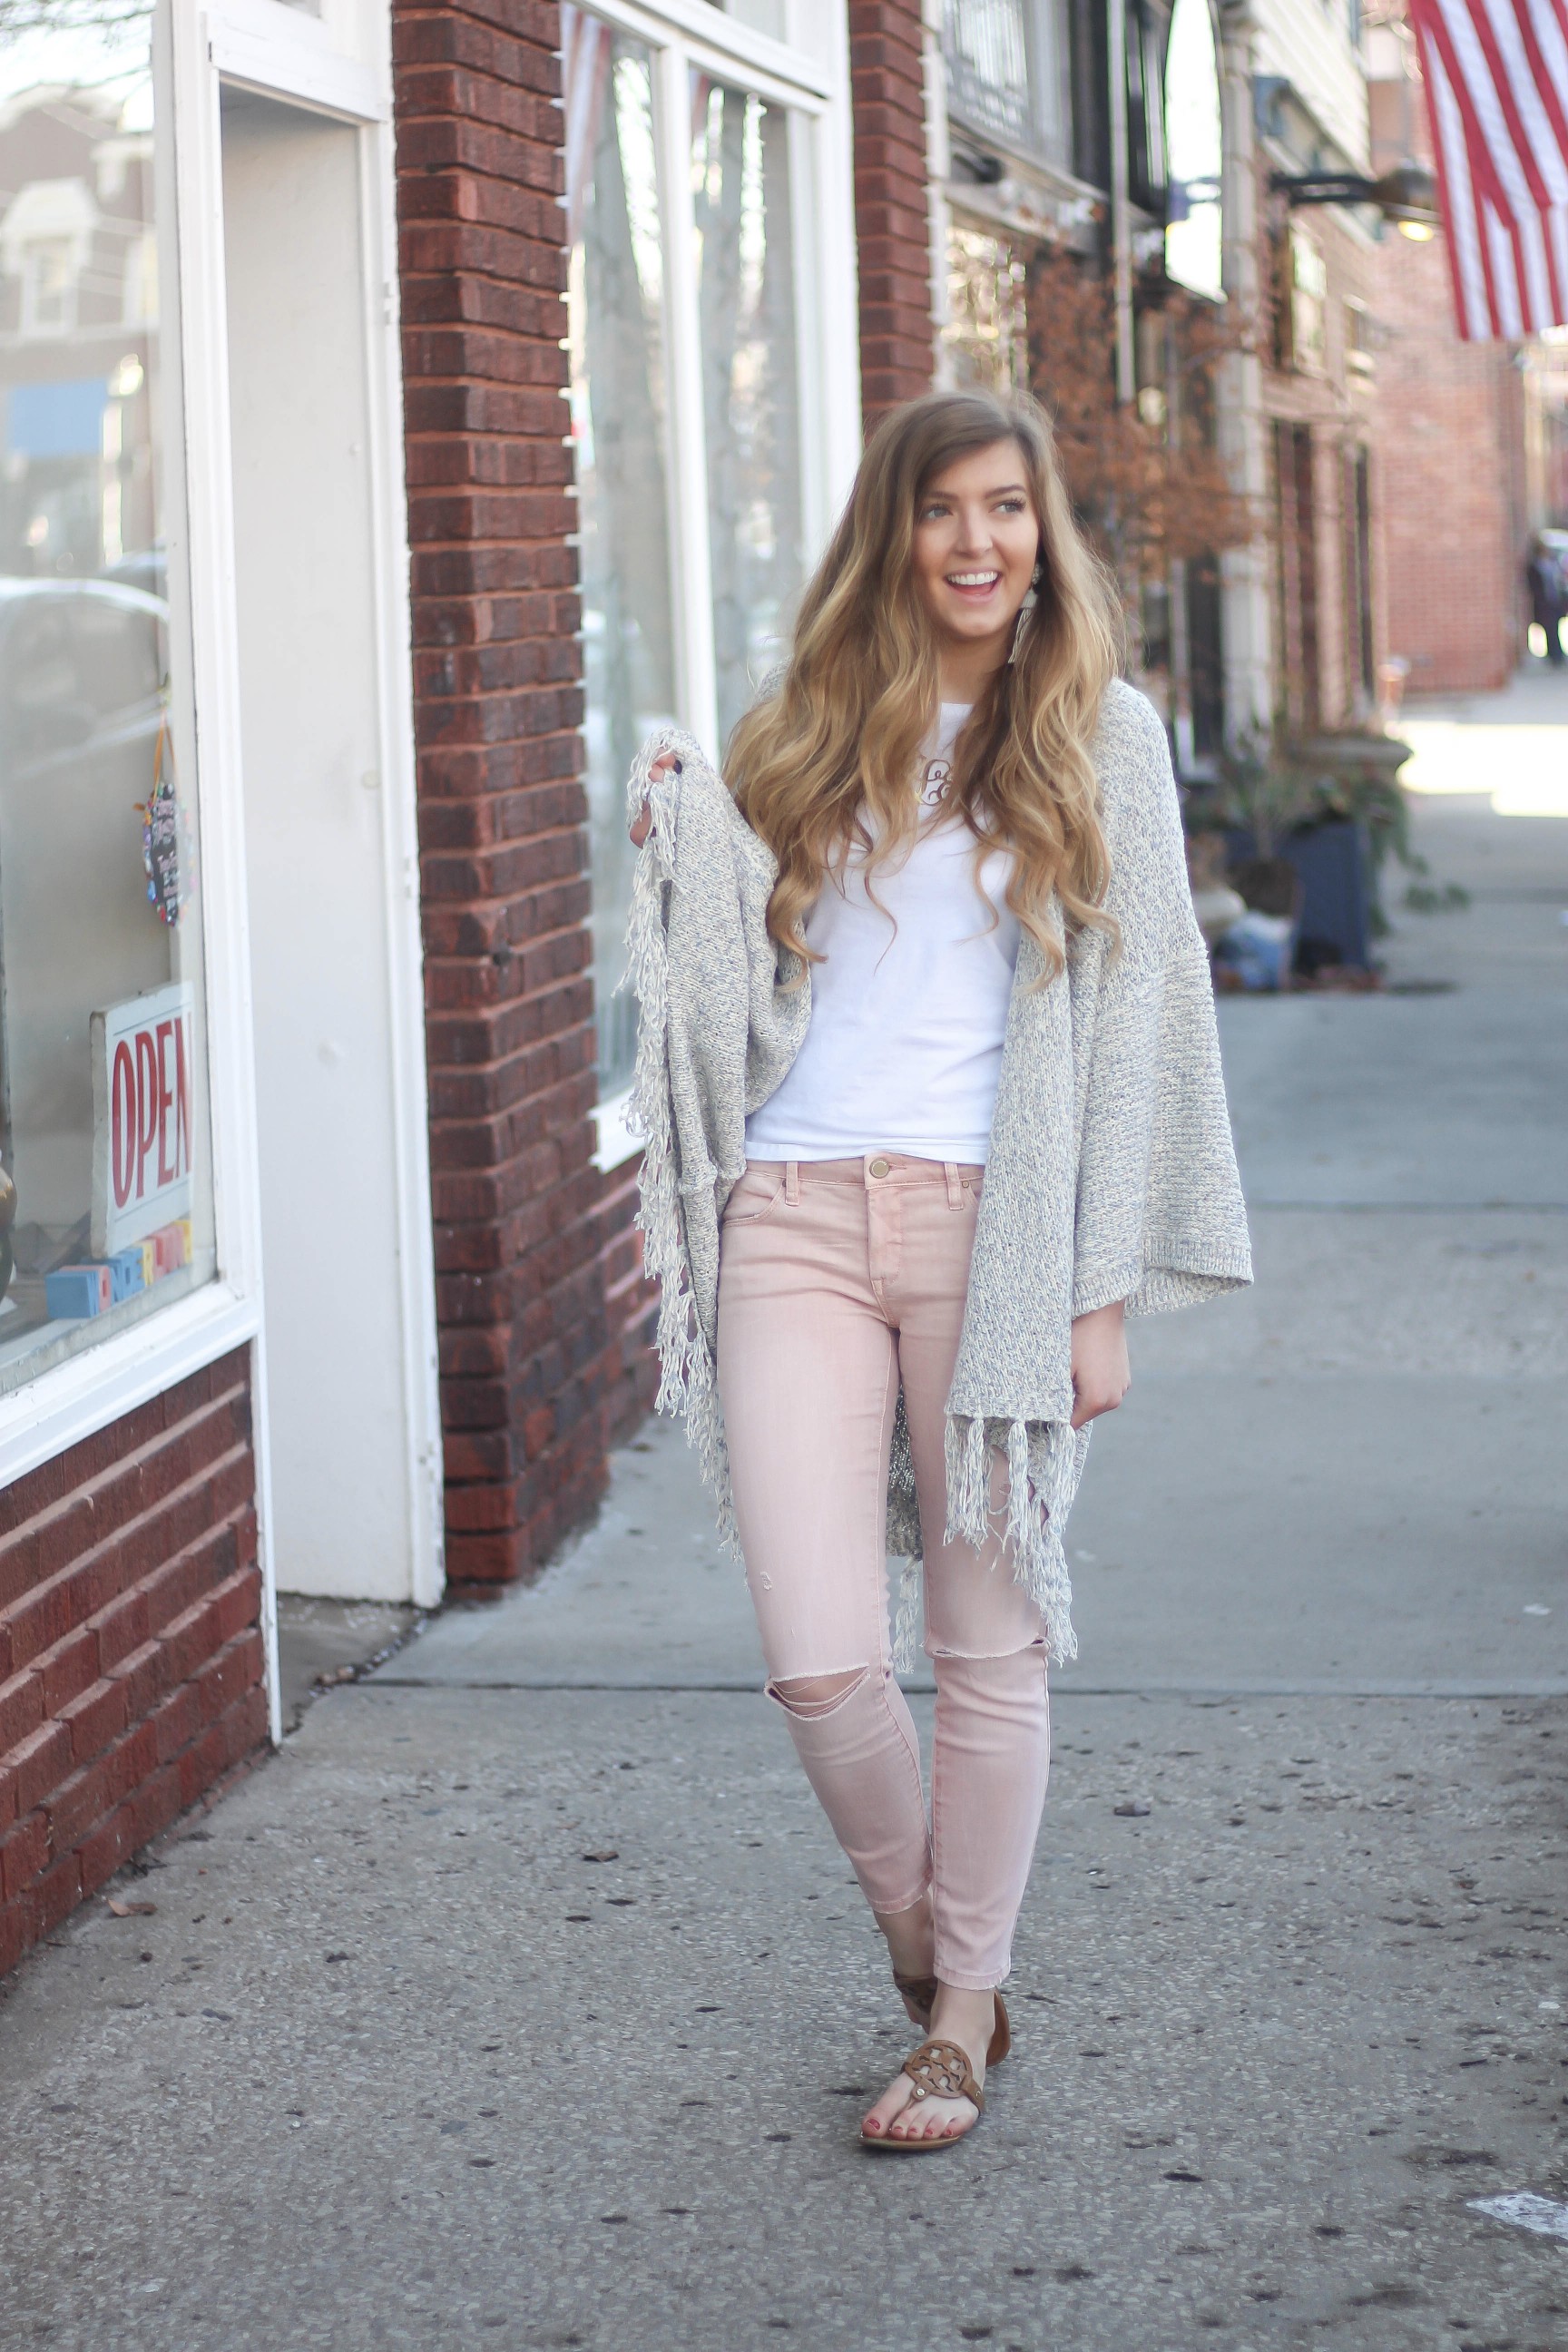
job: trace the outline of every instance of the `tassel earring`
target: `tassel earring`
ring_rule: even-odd
[[[1020,653],[1028,624],[1037,603],[1037,593],[1044,577],[1043,561],[1036,564],[1029,587],[1019,609],[1012,646],[1007,658],[1009,666],[1016,664]]]

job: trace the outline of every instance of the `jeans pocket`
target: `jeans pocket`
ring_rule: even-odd
[[[721,1223],[724,1226],[758,1224],[767,1218],[784,1198],[786,1180],[782,1170],[774,1176],[771,1171],[760,1171],[748,1168],[732,1189],[723,1213]]]

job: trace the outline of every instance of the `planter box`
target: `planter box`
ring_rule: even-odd
[[[1321,942],[1335,950],[1339,962],[1355,969],[1367,969],[1372,961],[1373,898],[1370,851],[1364,826],[1351,819],[1333,819],[1285,836],[1277,852],[1295,868],[1301,883],[1302,899],[1298,926],[1299,940]],[[1233,864],[1256,854],[1251,834],[1236,829],[1226,834],[1228,856]]]

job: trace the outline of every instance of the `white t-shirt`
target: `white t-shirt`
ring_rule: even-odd
[[[987,855],[976,885],[973,837],[961,817],[941,814],[953,745],[970,706],[944,703],[922,766],[921,800],[930,814],[902,858],[875,868],[868,895],[863,852],[852,851],[841,877],[829,876],[804,926],[807,942],[824,960],[811,966],[812,1012],[807,1036],[784,1082],[746,1124],[747,1156],[759,1160],[826,1160],[880,1150],[931,1160],[984,1165],[986,1159],[1020,929],[1003,898],[1013,864],[1010,852]]]

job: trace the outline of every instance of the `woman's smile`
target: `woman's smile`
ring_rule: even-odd
[[[1040,526],[1018,443],[1007,439],[952,460],[928,481],[918,502],[911,554],[913,573],[935,630],[944,698],[973,700],[1006,655],[1020,610],[1033,583],[1040,551]]]

